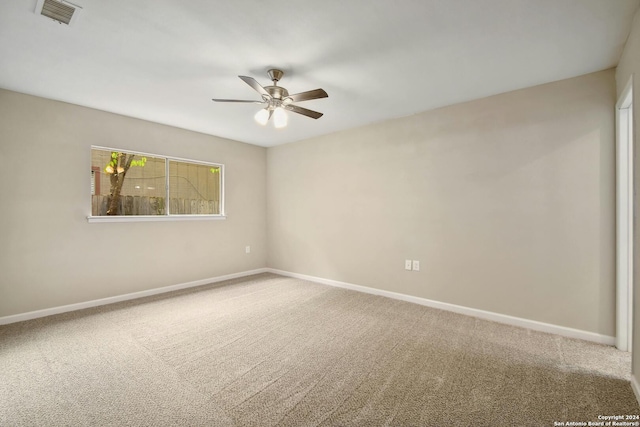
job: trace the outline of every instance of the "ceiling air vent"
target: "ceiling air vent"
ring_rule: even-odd
[[[36,13],[56,21],[63,24],[70,25],[76,20],[80,7],[69,2],[56,0],[38,0],[36,7]]]

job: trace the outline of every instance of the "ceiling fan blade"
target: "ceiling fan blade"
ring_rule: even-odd
[[[323,116],[323,113],[322,113],[304,108],[298,106],[292,105],[288,105],[284,107],[285,109],[314,119],[317,119]]]
[[[254,78],[246,76],[237,76],[241,79],[259,93],[264,97],[271,98],[271,96]]]
[[[223,102],[242,103],[248,103],[263,104],[264,102],[265,101],[249,100],[245,100],[225,99],[212,99],[213,101],[218,102]]]
[[[328,94],[322,89],[314,89],[316,90],[307,91],[287,96],[291,98],[293,102],[298,102],[328,97]]]

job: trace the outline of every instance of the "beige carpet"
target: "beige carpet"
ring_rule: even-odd
[[[599,415],[640,414],[627,378],[630,367],[630,355],[604,346],[508,326],[407,303],[269,274],[265,274],[200,288],[0,327],[0,426],[273,426],[553,426],[555,422],[596,421]]]

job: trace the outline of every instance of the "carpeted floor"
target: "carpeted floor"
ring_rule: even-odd
[[[0,327],[0,425],[5,426],[495,426],[554,426],[554,422],[597,421],[599,416],[640,414],[640,410],[628,381],[630,355],[610,347],[512,327],[403,302],[264,273],[244,279]]]

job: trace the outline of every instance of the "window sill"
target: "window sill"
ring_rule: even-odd
[[[89,223],[120,222],[146,222],[169,221],[182,221],[205,220],[225,220],[227,216],[221,215],[202,215],[192,214],[190,215],[165,215],[143,216],[88,216],[87,219]]]

